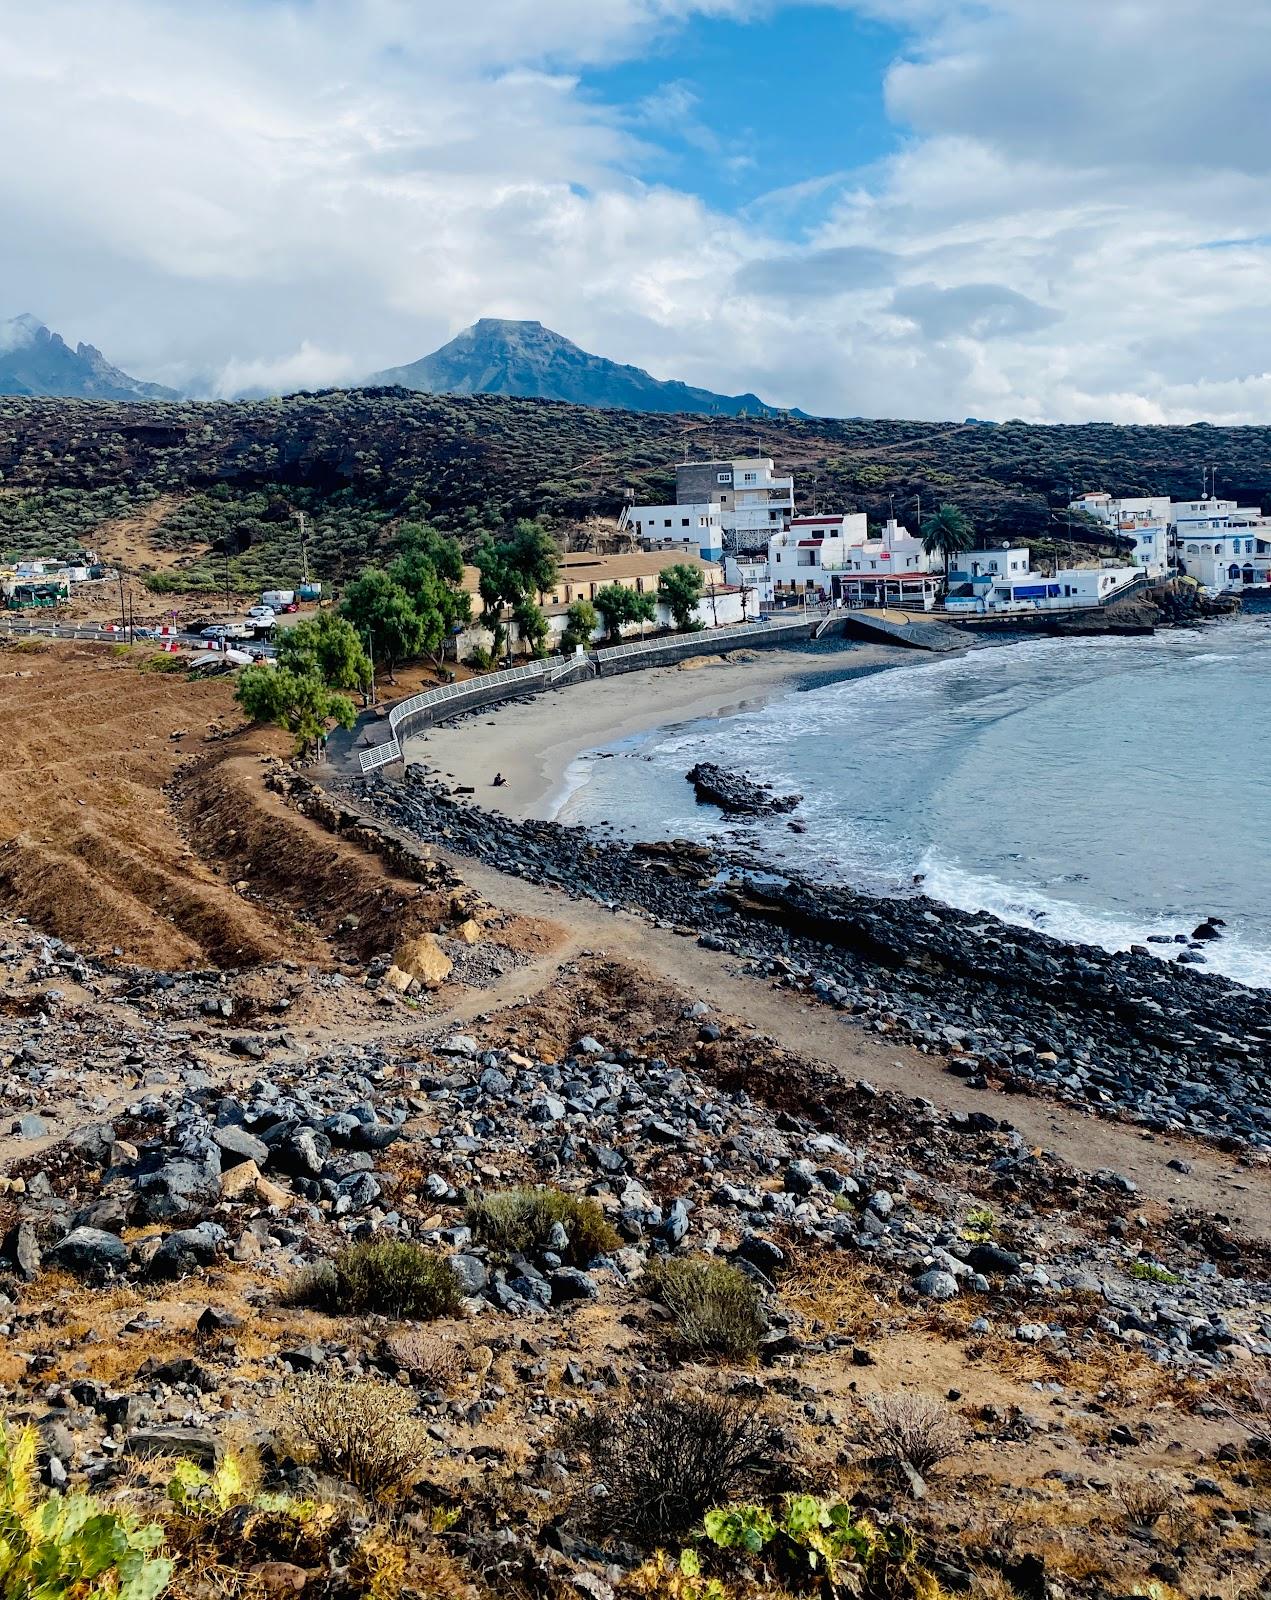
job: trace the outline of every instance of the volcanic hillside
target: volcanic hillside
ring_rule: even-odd
[[[488,396],[458,397],[368,388],[237,403],[112,403],[0,398],[0,553],[30,554],[93,544],[96,530],[109,519],[146,517],[154,546],[182,558],[171,587],[217,588],[226,576],[213,553],[219,539],[231,543],[231,581],[240,591],[300,574],[295,510],[310,513],[310,567],[328,580],[354,571],[385,544],[397,519],[426,515],[471,542],[519,516],[542,516],[562,530],[620,511],[625,491],[656,502],[671,497],[676,460],[762,451],[795,472],[802,507],[861,509],[881,519],[893,501],[904,518],[948,500],[963,506],[983,534],[1020,536],[1036,544],[1090,534],[1071,525],[1065,507],[1074,493],[1097,487],[1121,493],[1197,494],[1205,465],[1218,463],[1220,491],[1250,502],[1271,501],[1271,428],[986,425],[867,420],[709,418],[586,408],[548,401]]]

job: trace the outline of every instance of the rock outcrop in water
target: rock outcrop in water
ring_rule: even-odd
[[[698,763],[685,775],[693,785],[699,802],[715,804],[726,812],[752,815],[777,814],[793,811],[802,800],[801,794],[776,795],[769,785],[757,783],[739,774],[731,773],[714,763]]]

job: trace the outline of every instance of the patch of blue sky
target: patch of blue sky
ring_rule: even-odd
[[[748,21],[700,17],[653,42],[647,55],[582,73],[579,91],[602,104],[639,140],[637,177],[695,193],[713,208],[734,214],[777,194],[778,227],[793,235],[815,220],[847,175],[888,155],[899,146],[904,132],[887,121],[883,90],[887,68],[903,50],[906,37],[898,30],[836,6],[792,4]]]

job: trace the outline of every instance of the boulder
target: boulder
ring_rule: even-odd
[[[44,1253],[44,1265],[63,1268],[79,1276],[94,1277],[125,1270],[131,1257],[127,1245],[116,1235],[88,1227],[80,1227],[73,1230],[61,1240]]]
[[[967,1251],[965,1257],[967,1263],[975,1271],[987,1275],[1018,1276],[1021,1264],[1019,1258],[1011,1252],[993,1243],[986,1242],[977,1244]]]
[[[227,1238],[224,1228],[215,1223],[203,1222],[195,1227],[170,1234],[165,1237],[150,1262],[150,1275],[160,1278],[176,1278],[213,1263]]]
[[[212,1138],[222,1153],[222,1169],[238,1164],[251,1162],[260,1170],[267,1164],[270,1155],[269,1146],[240,1126],[229,1125],[215,1128]]]
[[[923,1273],[915,1280],[915,1287],[919,1294],[927,1298],[941,1301],[953,1299],[958,1295],[957,1281],[951,1273],[937,1268]]]
[[[450,959],[441,949],[435,937],[429,933],[422,933],[403,940],[393,952],[393,966],[408,974],[423,986],[431,988],[441,985],[450,975],[453,965]]]

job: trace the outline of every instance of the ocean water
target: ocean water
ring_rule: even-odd
[[[621,837],[745,838],[771,865],[885,894],[912,893],[918,873],[923,891],[946,903],[1115,950],[1154,934],[1188,933],[1205,915],[1225,918],[1225,938],[1206,947],[1207,968],[1251,985],[1271,986],[1271,612],[1142,639],[1042,639],[980,647],[958,658],[920,658],[875,674],[783,694],[753,712],[667,727],[579,757],[565,777],[560,820],[609,825]],[[794,834],[784,818],[734,821],[697,802],[684,772],[701,759],[714,761],[805,797],[796,815],[808,831]]]

